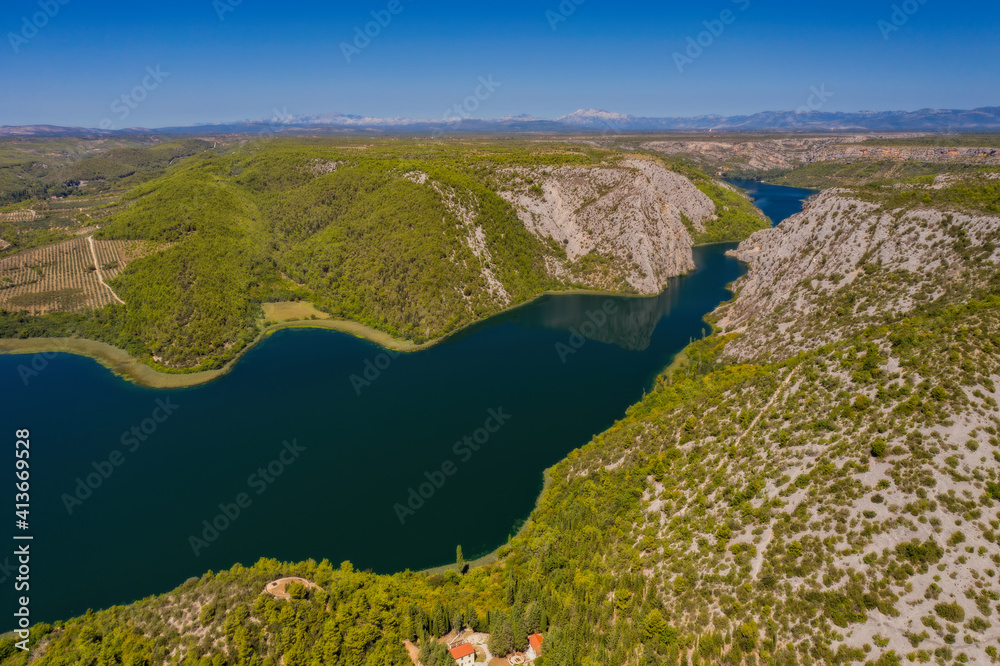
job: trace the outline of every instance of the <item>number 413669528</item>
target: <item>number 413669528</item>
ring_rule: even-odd
[[[15,512],[18,519],[18,526],[26,530],[29,513],[29,504],[30,498],[29,493],[30,485],[29,481],[30,475],[29,458],[30,442],[29,438],[30,434],[27,429],[20,429],[15,432],[17,439],[15,449],[16,460],[15,465],[15,476],[18,481],[15,485],[17,492],[15,496]]]

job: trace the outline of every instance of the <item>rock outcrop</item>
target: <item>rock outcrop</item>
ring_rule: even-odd
[[[717,325],[724,331],[743,333],[727,346],[727,354],[742,360],[764,357],[789,356],[802,350],[813,349],[844,335],[845,330],[858,331],[890,312],[909,312],[917,305],[949,296],[955,300],[984,284],[999,258],[1000,217],[922,207],[892,210],[845,189],[830,189],[810,199],[803,211],[772,229],[756,232],[731,254],[748,264],[748,273],[735,284],[739,297],[716,310]]]
[[[643,294],[659,293],[669,278],[686,273],[694,268],[691,250],[693,243],[687,224],[697,231],[704,231],[703,222],[715,216],[715,203],[686,178],[670,170],[660,162],[652,159],[631,158],[612,165],[593,167],[572,166],[532,169],[520,168],[509,171],[522,186],[499,193],[514,205],[525,226],[540,238],[551,239],[565,250],[565,260],[552,259],[549,269],[555,276],[585,283],[597,288],[614,287],[606,281],[623,278],[629,287]],[[580,275],[578,262],[589,255],[598,255],[611,260],[617,269],[612,274]]]

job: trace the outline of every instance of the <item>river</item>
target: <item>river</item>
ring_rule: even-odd
[[[170,392],[147,389],[123,381],[90,359],[60,353],[25,384],[17,369],[32,357],[0,355],[0,384],[11,445],[16,427],[31,430],[31,600],[34,621],[51,621],[173,589],[190,577],[267,557],[288,561],[323,558],[385,573],[451,563],[460,544],[468,560],[502,545],[531,511],[542,485],[543,471],[614,423],[650,388],[656,376],[688,342],[706,331],[702,317],[730,296],[725,286],[741,275],[742,266],[724,255],[733,243],[695,247],[696,271],[672,280],[663,294],[649,299],[580,294],[547,296],[477,325],[426,351],[397,355],[349,335],[320,329],[281,330],[247,353],[231,373],[208,385]],[[754,184],[761,207],[777,224],[810,192]],[[7,575],[0,557],[0,579]]]

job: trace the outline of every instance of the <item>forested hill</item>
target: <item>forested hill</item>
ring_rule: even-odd
[[[266,326],[263,302],[309,301],[321,311],[418,343],[433,340],[548,290],[579,286],[633,293],[658,293],[670,278],[692,269],[691,245],[700,241],[743,238],[768,224],[745,197],[694,170],[677,173],[659,158],[563,144],[531,143],[425,143],[389,140],[375,142],[285,139],[237,144],[175,160],[161,172],[102,207],[98,241],[142,241],[147,249],[109,283],[123,302],[96,311],[31,318],[15,312],[3,313],[3,337],[80,334],[109,342],[169,372],[218,368],[248,346]],[[189,143],[117,150],[73,164],[77,175],[114,164],[161,164],[164,157],[193,146]],[[576,197],[570,209],[562,203]]]
[[[37,629],[36,663],[331,664],[408,664],[403,639],[422,642],[462,628],[488,632],[495,655],[525,648],[529,631],[545,632],[542,666],[682,664],[812,664],[993,663],[1000,638],[1000,407],[1000,275],[1000,190],[995,177],[984,176],[886,184],[829,193],[777,229],[760,231],[739,246],[750,272],[737,283],[738,297],[713,316],[720,330],[686,349],[685,360],[659,378],[654,389],[619,422],[549,470],[550,481],[524,530],[498,551],[498,562],[463,573],[377,575],[323,562],[286,564],[268,560],[190,581],[169,594]],[[305,576],[320,588],[296,588],[286,601],[262,593],[267,581],[286,575]],[[0,645],[7,666],[27,663],[10,641]]]

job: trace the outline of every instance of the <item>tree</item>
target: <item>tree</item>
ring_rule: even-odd
[[[752,620],[741,625],[734,634],[734,646],[738,647],[739,651],[745,654],[753,652],[756,648],[759,634],[758,625]]]
[[[655,644],[666,629],[666,623],[663,618],[661,613],[658,609],[654,609],[647,615],[643,625],[643,637],[645,642]]]
[[[307,599],[308,593],[308,588],[304,585],[296,581],[288,583],[285,589],[286,593],[289,595],[290,599],[297,600]]]
[[[418,658],[421,663],[425,666],[452,666],[454,662],[447,648],[443,645],[427,636],[423,636],[420,641],[420,648]]]
[[[503,611],[498,611],[492,615],[490,625],[490,639],[488,645],[491,652],[499,656],[504,656],[513,651],[513,634],[509,617]]]
[[[436,636],[440,636],[446,634],[450,627],[449,620],[446,609],[440,602],[436,602],[433,610],[431,626],[431,633]]]
[[[457,611],[453,613],[451,621],[451,629],[457,633],[461,632],[466,624],[463,615],[461,611]]]
[[[536,633],[542,631],[542,613],[537,602],[531,602],[527,607],[523,621],[524,627],[528,633]]]
[[[456,552],[456,565],[460,571],[463,569],[465,562],[461,545],[458,545]]]
[[[525,628],[523,607],[517,605],[511,610],[510,617],[510,624],[512,640],[513,640],[512,647],[513,651],[525,651],[528,647],[528,634]]]

